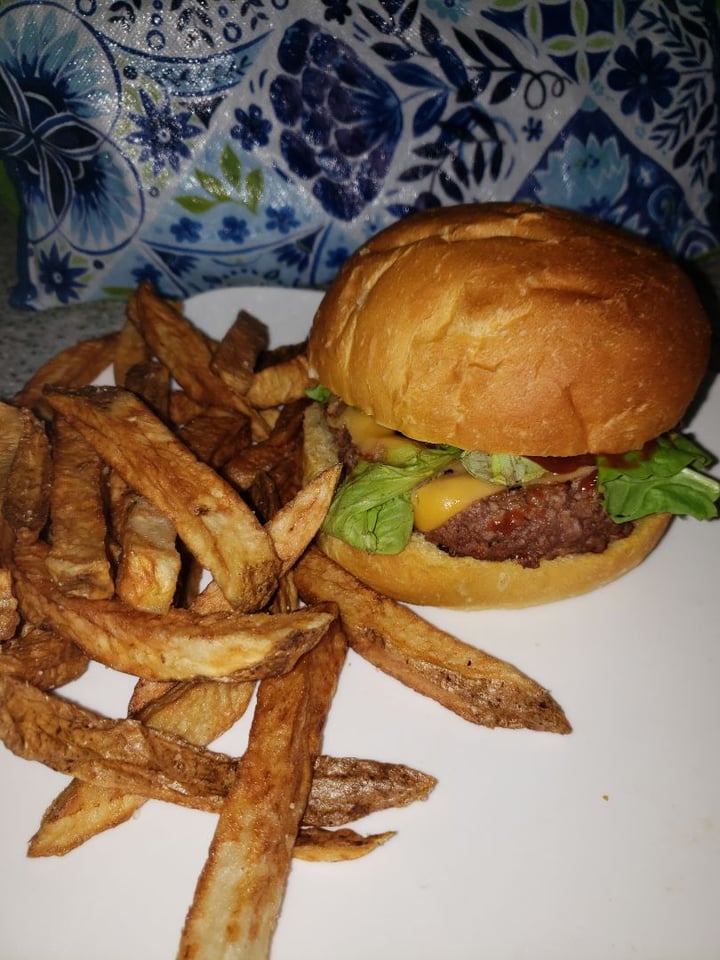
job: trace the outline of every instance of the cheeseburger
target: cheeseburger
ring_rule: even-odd
[[[692,283],[672,260],[636,236],[577,214],[536,205],[495,203],[448,207],[413,215],[376,235],[349,258],[321,302],[309,337],[308,356],[319,383],[306,418],[306,473],[312,474],[340,458],[347,468],[319,537],[320,549],[363,581],[393,597],[413,603],[472,608],[529,606],[575,595],[609,582],[636,566],[657,544],[674,513],[713,518],[720,485],[701,471],[710,459],[693,441],[675,431],[701,383],[709,356],[710,327]]]

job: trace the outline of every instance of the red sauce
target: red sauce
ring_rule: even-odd
[[[596,457],[590,454],[585,455],[562,457],[539,457],[533,456],[531,459],[541,467],[551,473],[561,475],[575,472],[575,471],[587,466],[594,466],[596,462]]]

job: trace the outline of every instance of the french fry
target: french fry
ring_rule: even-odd
[[[160,732],[132,719],[117,720],[109,719],[54,694],[48,694],[25,682],[4,674],[0,679],[0,740],[16,755],[25,759],[40,761],[55,770],[95,784],[201,809],[208,809],[208,798],[216,798],[216,808],[230,788],[234,772],[234,762],[224,755],[199,748],[176,736]]]
[[[434,777],[402,764],[344,757],[323,756],[318,757],[315,765],[313,784],[303,819],[303,825],[328,828],[351,822],[383,809],[401,807],[427,798],[438,782]]]
[[[201,564],[211,572],[232,605],[244,610],[261,609],[275,589],[280,562],[274,552],[270,538],[237,493],[212,469],[198,460],[153,413],[134,395],[118,388],[88,388],[80,392],[50,392],[48,398],[53,407],[70,421],[132,488],[142,494],[171,520],[179,535]]]
[[[103,465],[94,448],[64,418],[56,418],[53,430],[53,460],[52,483],[50,494],[51,543],[47,558],[47,567],[53,579],[64,594],[98,599],[111,597],[115,590],[106,548],[107,530],[104,506]]]
[[[14,533],[4,514],[4,503],[8,482],[23,431],[23,417],[19,408],[12,405],[0,402],[0,566],[5,566],[9,563],[12,553],[12,545],[14,541]]]
[[[192,610],[173,608],[162,616],[133,609],[119,600],[90,600],[62,595],[47,573],[44,550],[38,545],[18,546],[15,555],[16,590],[22,614],[31,622],[43,622],[80,645],[93,659],[123,672],[153,680],[183,680],[202,676],[238,680],[253,680],[287,671],[320,639],[333,619],[333,614],[323,609],[304,608],[286,615],[246,614],[235,611],[200,615]]]
[[[510,664],[469,645],[435,627],[408,608],[366,587],[315,548],[310,548],[296,566],[294,578],[305,602],[321,602],[331,597],[337,605],[352,648],[376,667],[470,721],[492,727],[525,728],[567,734],[571,729],[563,711],[548,691]]]
[[[293,402],[283,407],[269,437],[264,441],[239,451],[223,463],[223,474],[234,484],[242,490],[248,490],[260,473],[267,473],[272,477],[283,503],[292,498],[301,487],[303,478],[302,437],[302,426],[304,411],[307,406],[307,399]]]
[[[126,317],[125,321],[118,334],[112,361],[114,381],[117,385],[126,386],[127,373],[134,367],[150,362],[152,358],[152,353],[146,341],[130,318]]]
[[[48,362],[38,369],[13,400],[16,405],[31,408],[38,414],[48,418],[53,414],[51,409],[44,400],[44,389],[49,385],[70,388],[82,387],[91,383],[112,363],[119,336],[119,333],[111,333],[104,336],[85,340],[71,346],[51,358]]]
[[[219,468],[230,455],[239,448],[247,448],[251,440],[251,426],[247,417],[219,408],[209,408],[208,410],[193,417],[180,428],[179,435],[191,450],[204,462]]]
[[[324,519],[333,497],[341,469],[339,464],[325,471],[300,490],[296,496],[271,517],[266,527],[282,565],[280,575],[284,575],[294,565],[313,539]]]
[[[256,371],[246,394],[247,400],[260,409],[280,406],[305,396],[305,391],[318,382],[309,375],[309,366],[307,358],[304,353],[292,358]]]
[[[13,637],[20,621],[17,601],[13,588],[10,568],[0,567],[0,642],[8,640]]]
[[[169,610],[175,595],[181,567],[181,557],[176,545],[176,532],[170,520],[145,498],[126,486],[119,476],[114,475],[110,485],[114,528],[119,548],[119,556],[115,581],[115,590],[119,598],[136,609],[161,614]]]
[[[210,368],[235,392],[242,395],[246,394],[253,380],[254,372],[259,355],[269,346],[269,331],[265,324],[246,310],[240,310],[233,323],[222,338],[213,355]]]
[[[47,521],[49,513],[51,478],[51,463],[50,448],[43,421],[39,420],[29,409],[23,407],[20,411],[21,432],[6,482],[3,500],[3,515],[15,537],[22,542],[35,542]]]
[[[193,681],[173,685],[135,715],[137,720],[155,729],[179,736],[196,746],[203,746],[220,736],[246,711],[255,685],[248,683],[217,683],[213,681]],[[147,797],[115,789],[106,788],[76,779],[61,792],[45,813],[39,828],[29,845],[28,856],[63,855],[99,833],[129,820],[145,802]]]
[[[170,374],[166,367],[153,359],[144,363],[132,365],[127,372],[122,386],[138,396],[157,414],[165,421],[169,417],[170,394]]]
[[[29,627],[0,646],[0,675],[8,675],[27,682],[43,690],[50,690],[75,680],[85,672],[89,662],[88,657],[81,648],[66,638],[44,627]]]
[[[247,749],[239,765],[237,776],[222,811],[182,934],[178,958],[196,960],[241,957],[247,960],[267,957],[285,889],[292,852],[311,786],[313,765],[320,750],[322,731],[346,652],[346,640],[337,622],[318,645],[288,675],[261,682]]]
[[[269,430],[261,415],[244,399],[243,395],[232,390],[213,370],[211,365],[213,354],[206,337],[184,317],[175,304],[157,296],[149,284],[141,284],[131,299],[132,307],[128,315],[136,325],[153,352],[168,369],[191,398],[204,405],[222,407],[242,413],[249,417],[258,436],[267,436]]]
[[[313,862],[339,862],[356,859],[369,854],[395,836],[395,830],[368,836],[364,836],[348,828],[329,830],[317,827],[302,827],[299,831],[293,851],[293,856],[298,859]]]

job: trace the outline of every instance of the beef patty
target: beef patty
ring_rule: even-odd
[[[615,523],[597,499],[594,475],[559,483],[542,483],[505,491],[476,501],[468,507],[425,535],[427,539],[452,556],[464,556],[493,561],[515,560],[527,567],[537,567],[541,559],[551,559],[570,554],[603,552],[612,541],[626,537],[633,529],[633,523]]]

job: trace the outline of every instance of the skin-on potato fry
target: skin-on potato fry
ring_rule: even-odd
[[[395,830],[372,835],[364,836],[348,828],[333,830],[302,826],[299,832],[293,852],[294,857],[301,860],[313,862],[339,862],[356,859],[369,854],[395,836]]]
[[[87,388],[80,392],[50,392],[48,401],[75,426],[131,487],[143,495],[171,520],[181,538],[200,563],[210,571],[232,605],[244,610],[261,609],[275,589],[280,562],[276,556],[269,536],[234,489],[211,468],[197,459],[158,418],[133,394],[118,388]]]
[[[282,902],[293,849],[311,785],[313,766],[320,749],[322,731],[346,653],[345,638],[337,620],[324,639],[285,676],[261,682],[247,748],[240,762],[236,778],[222,811],[184,928],[178,953],[179,960],[229,960],[235,958],[254,960],[267,957]]]
[[[181,557],[176,545],[176,531],[169,519],[144,497],[129,488],[117,474],[113,474],[109,485],[114,531],[119,550],[119,556],[115,581],[115,589],[118,597],[134,608],[160,614],[169,610],[174,598],[181,566]]]
[[[242,449],[250,445],[251,437],[251,425],[246,416],[218,408],[210,408],[181,425],[179,434],[183,441],[202,461],[217,468],[238,449]]]
[[[130,318],[126,316],[125,321],[118,334],[112,361],[114,381],[117,385],[126,386],[127,373],[135,366],[147,363],[153,359],[152,352],[144,338]]]
[[[4,501],[9,478],[23,431],[23,419],[20,409],[12,405],[0,402],[0,565],[4,566],[9,563],[12,553],[12,545],[14,541],[14,533],[4,515]]]
[[[216,348],[211,361],[211,368],[231,389],[240,394],[245,395],[251,384],[258,357],[269,346],[269,332],[266,324],[247,311],[240,310],[231,326],[227,331]]]
[[[0,646],[0,675],[8,675],[27,682],[43,690],[50,690],[75,680],[86,671],[89,661],[84,651],[70,640],[44,627],[25,627],[20,634]]]
[[[46,523],[49,513],[51,478],[51,462],[50,447],[44,424],[28,408],[21,408],[20,413],[21,432],[10,471],[6,479],[3,503],[4,516],[15,537],[22,542],[35,542]]]
[[[171,685],[164,693],[135,714],[135,718],[148,726],[180,737],[197,746],[204,746],[222,734],[244,713],[250,701],[255,685],[250,683],[217,683],[213,681],[191,681]],[[127,821],[146,801],[146,797],[116,789],[105,788],[76,779],[59,794],[45,813],[39,829],[30,842],[27,855],[36,857],[63,855],[97,834]]]
[[[467,644],[435,627],[408,608],[366,587],[315,548],[310,548],[295,567],[295,580],[305,602],[320,602],[331,598],[337,603],[349,642],[355,651],[383,671],[470,721],[492,727],[524,728],[567,734],[571,729],[563,711],[548,691],[510,664]]]
[[[258,436],[268,436],[269,430],[261,415],[244,399],[243,395],[234,391],[213,370],[211,365],[213,354],[207,339],[181,312],[175,304],[158,296],[148,283],[140,285],[132,297],[128,316],[136,325],[153,352],[168,369],[191,398],[204,405],[222,407],[242,413],[250,418]]]
[[[46,693],[21,680],[6,675],[0,677],[0,740],[20,758],[39,761],[55,770],[95,784],[207,810],[207,797],[223,798],[233,778],[234,764],[230,758],[195,746],[179,737],[157,731],[135,720],[115,720],[107,718],[53,694]]]
[[[57,354],[38,370],[13,399],[16,405],[31,408],[38,414],[48,418],[52,416],[52,411],[45,401],[43,395],[45,387],[52,385],[68,388],[82,387],[91,383],[113,362],[115,351],[119,337],[119,333],[111,333],[104,336],[85,340],[71,346]]]
[[[138,396],[156,413],[164,420],[168,419],[170,400],[170,374],[166,368],[155,359],[131,366],[125,376],[125,380],[121,385]]]
[[[43,622],[79,644],[93,659],[126,673],[155,680],[180,680],[203,676],[237,680],[253,680],[288,671],[299,658],[316,644],[333,619],[333,614],[324,609],[308,607],[286,615],[246,614],[235,611],[201,615],[191,610],[174,608],[162,616],[133,609],[119,600],[91,600],[61,595],[46,571],[45,552],[40,545],[18,546],[15,555],[16,590],[22,614],[32,622]]]
[[[0,567],[0,642],[8,640],[13,637],[19,624],[20,620],[17,608],[18,604],[13,589],[11,572],[9,568]]]
[[[274,514],[266,526],[282,564],[280,574],[285,574],[294,565],[316,534],[325,517],[334,493],[342,466],[337,465],[325,471],[300,490],[295,497]]]
[[[356,820],[383,809],[405,806],[416,801],[426,799],[437,783],[434,777],[402,764],[344,757],[323,756],[318,757],[315,766],[313,783],[303,820],[304,825],[320,827],[335,827]]]
[[[246,395],[249,402],[260,409],[280,406],[303,397],[306,390],[318,382],[309,375],[309,363],[303,353],[291,359],[269,366],[255,373]]]
[[[69,595],[98,599],[111,597],[115,590],[106,549],[107,525],[105,516],[103,482],[103,465],[97,453],[81,434],[59,416],[53,423],[53,465],[50,498],[51,544],[47,559],[48,570],[62,592]]]

